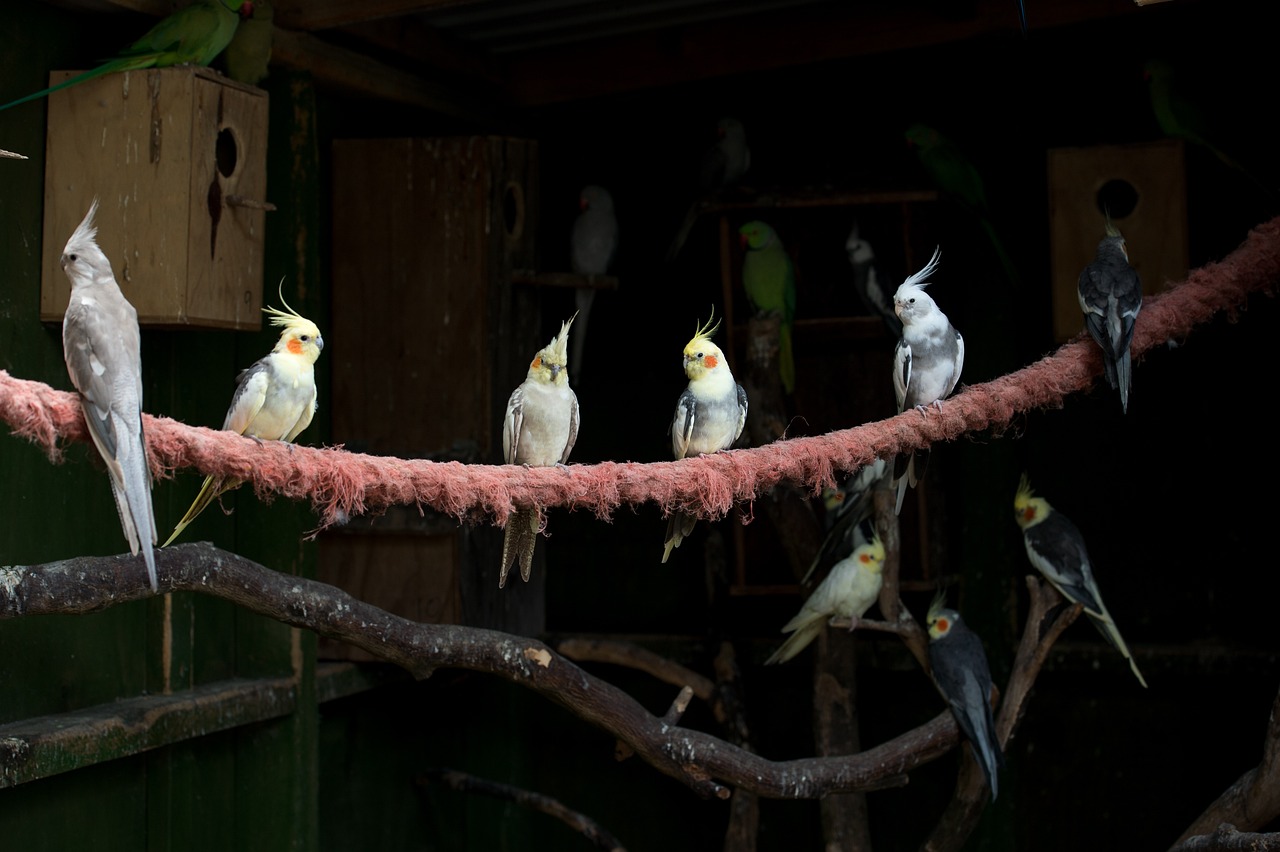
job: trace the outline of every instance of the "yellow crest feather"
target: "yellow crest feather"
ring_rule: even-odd
[[[272,307],[265,307],[261,310],[270,317],[271,324],[278,327],[287,327],[300,321],[310,323],[310,321],[303,317],[288,305],[283,296],[282,289],[284,278],[279,281],[278,296],[286,310],[282,311]]]
[[[1021,476],[1015,496],[1015,508],[1025,507],[1033,497],[1034,493],[1030,485],[1029,478],[1025,471]]]
[[[716,333],[720,325],[720,320],[715,320],[713,324],[714,312],[714,304],[706,324],[700,324],[695,326],[695,333],[690,343],[702,340],[710,340],[712,336]]]

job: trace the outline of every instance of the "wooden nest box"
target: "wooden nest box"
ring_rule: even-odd
[[[186,66],[107,74],[49,95],[44,209],[41,320],[62,321],[71,287],[59,264],[61,249],[97,197],[98,240],[124,293],[137,310],[141,325],[256,330],[261,328],[265,212],[268,97],[264,91],[234,82],[207,68]],[[79,72],[53,71],[51,86]]]

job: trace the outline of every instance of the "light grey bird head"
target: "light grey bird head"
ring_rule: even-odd
[[[68,240],[63,250],[60,260],[61,267],[71,281],[73,286],[93,283],[105,277],[111,278],[111,270],[109,261],[96,242],[96,226],[94,222],[98,202],[95,197],[86,215]]]
[[[591,210],[598,213],[605,213],[613,210],[614,205],[611,193],[603,187],[598,185],[585,185],[580,192],[579,204],[581,211]]]
[[[856,266],[865,266],[871,264],[875,259],[874,250],[868,241],[860,237],[858,222],[855,221],[847,238],[845,247],[850,263]]]
[[[899,286],[894,296],[895,313],[907,326],[914,318],[930,313],[935,307],[935,303],[924,289],[930,284],[925,279],[937,270],[940,260],[940,247],[936,247],[933,255],[924,268],[909,277]]]

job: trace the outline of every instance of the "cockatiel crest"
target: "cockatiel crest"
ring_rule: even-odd
[[[947,635],[951,630],[957,616],[954,610],[947,608],[945,591],[939,588],[929,606],[926,617],[926,622],[929,635],[932,639],[937,639]]]
[[[937,269],[940,263],[940,247],[938,247],[927,264],[922,269],[906,278],[895,293],[894,299],[897,313],[901,316],[904,311],[910,310],[916,299],[923,295],[931,304],[933,299],[923,292],[931,284],[927,280]]]
[[[721,324],[719,320],[713,320],[714,308],[706,323],[696,325],[694,335],[683,349],[684,367],[686,374],[691,380],[698,378],[708,371],[715,370],[724,360],[723,352],[711,340]]]
[[[1015,518],[1020,527],[1025,528],[1042,519],[1047,514],[1048,506],[1045,500],[1035,497],[1028,478],[1025,473],[1021,475],[1014,501]]]

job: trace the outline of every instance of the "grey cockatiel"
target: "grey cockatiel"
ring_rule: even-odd
[[[1136,319],[1142,304],[1142,289],[1138,273],[1130,266],[1124,238],[1108,216],[1105,227],[1105,235],[1098,245],[1095,258],[1081,273],[1078,280],[1078,299],[1089,334],[1102,350],[1106,377],[1111,388],[1119,390],[1123,410],[1127,413],[1127,404],[1132,382],[1130,346]]]
[[[957,611],[945,607],[944,597],[940,592],[932,603],[927,615],[927,626],[929,637],[928,656],[935,684],[946,701],[961,731],[969,743],[987,781],[994,801],[998,791],[998,770],[1003,764],[1003,751],[996,731],[990,700],[993,683],[981,638],[965,625]]]
[[[96,198],[83,220],[67,242],[59,261],[72,286],[63,326],[64,355],[70,378],[77,391],[91,438],[106,465],[121,524],[133,555],[142,550],[153,592],[158,590],[153,550],[157,537],[151,498],[151,476],[143,431],[140,338],[136,309],[123,297],[108,259],[96,243],[95,214],[98,206]]]
[[[507,405],[502,432],[505,463],[529,466],[553,466],[565,464],[576,441],[580,421],[578,401],[569,384],[567,368],[569,327],[575,320],[571,317],[547,346],[540,350],[531,362],[526,379],[513,392]],[[518,560],[523,581],[529,581],[537,534],[545,528],[542,508],[535,506],[516,508],[506,523],[499,587],[504,587],[511,566]]]
[[[735,380],[723,352],[710,340],[720,325],[709,318],[706,324],[697,326],[694,335],[684,348],[682,358],[684,371],[689,381],[679,398],[669,429],[674,457],[678,460],[730,449],[741,434],[746,421],[748,403],[745,391]],[[697,517],[674,509],[670,515],[664,543],[663,563],[667,562],[672,550],[690,535],[696,524]]]
[[[870,314],[881,318],[894,338],[900,337],[903,323],[896,317],[895,307],[892,300],[880,281],[873,247],[860,233],[859,224],[855,221],[846,240],[845,248],[853,271],[855,292]]]
[[[579,198],[580,212],[573,225],[570,242],[570,260],[572,271],[578,274],[591,276],[607,274],[617,253],[619,238],[619,230],[612,197],[608,190],[598,185],[587,185],[581,191]],[[577,289],[575,294],[577,310],[576,319],[579,328],[574,337],[572,357],[569,362],[570,378],[574,384],[578,383],[583,364],[583,350],[590,312],[597,291],[590,287]]]
[[[929,283],[926,279],[937,269],[941,249],[936,249],[930,261],[923,269],[907,278],[894,294],[895,311],[903,326],[903,334],[895,350],[893,381],[899,413],[914,408],[924,412],[929,406],[940,407],[941,401],[952,392],[959,380],[964,360],[964,340],[924,289]],[[927,448],[899,455],[895,463],[894,482],[897,492],[896,512],[900,512],[908,485],[914,487],[924,474],[929,452]]]
[[[715,194],[737,183],[750,168],[750,153],[743,124],[737,118],[725,117],[718,120],[716,128],[717,142],[705,152],[700,165],[696,195],[691,202],[678,231],[667,253],[667,261],[675,259],[698,218],[698,205],[706,196]]]

